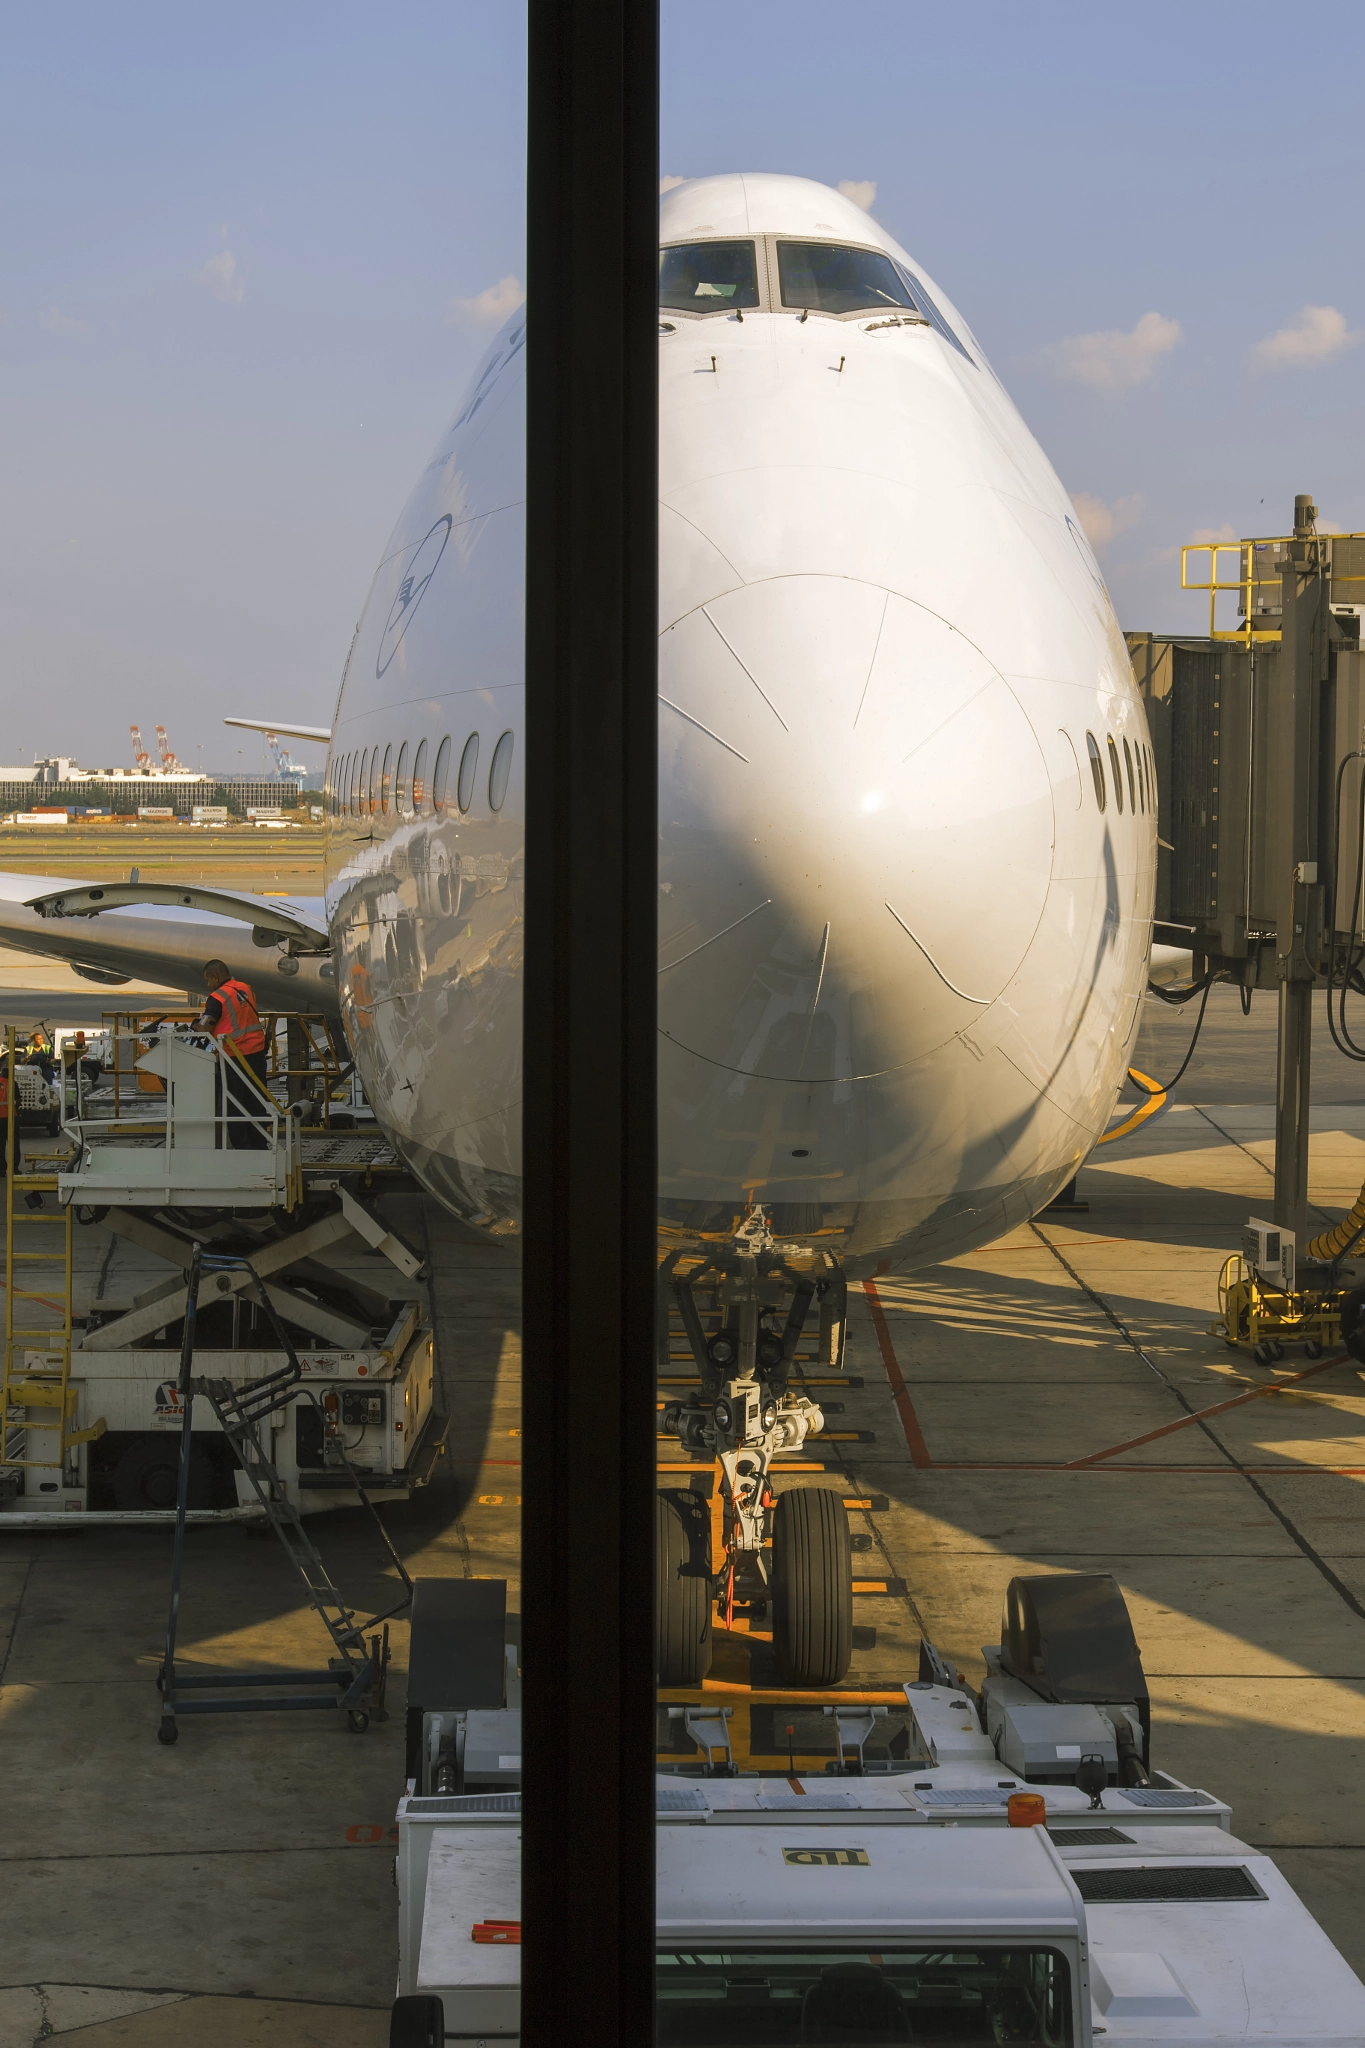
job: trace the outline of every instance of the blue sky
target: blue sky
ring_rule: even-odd
[[[522,9],[461,4],[108,6],[78,3],[9,13],[0,40],[0,611],[6,762],[62,750],[93,764],[129,760],[127,722],[163,723],[187,763],[256,768],[262,750],[222,732],[224,710],[328,720],[351,631],[390,525],[524,269]],[[667,0],[662,170],[774,169],[875,186],[873,210],[958,301],[1091,524],[1124,625],[1200,630],[1202,605],[1178,590],[1178,543],[1201,533],[1279,532],[1300,488],[1340,527],[1365,527],[1361,449],[1365,308],[1355,224],[1354,91],[1365,49],[1365,10],[1330,0],[1301,17],[1277,4],[974,5]]]

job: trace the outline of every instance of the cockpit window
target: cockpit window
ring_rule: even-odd
[[[782,303],[785,307],[838,314],[891,309],[919,311],[904,281],[891,260],[879,251],[835,244],[778,240],[777,251]]]
[[[897,270],[908,286],[921,312],[952,347],[968,362],[976,367],[975,361],[949,322],[921,279],[908,272],[903,266],[898,264]]]
[[[710,241],[667,247],[660,251],[659,306],[663,310],[710,313],[758,307],[759,302],[755,246],[752,240]]]

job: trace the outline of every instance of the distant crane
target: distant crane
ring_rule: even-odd
[[[135,765],[139,772],[146,774],[155,773],[154,764],[150,755],[144,748],[139,727],[133,723],[129,728],[132,737]]]
[[[162,771],[168,773],[186,772],[183,764],[171,750],[169,746],[166,729],[163,725],[158,724],[155,729],[159,749]]]
[[[288,750],[279,740],[275,732],[266,732],[266,740],[274,760],[276,775],[282,779],[296,775],[301,776],[307,772],[304,765],[293,761],[290,756]]]

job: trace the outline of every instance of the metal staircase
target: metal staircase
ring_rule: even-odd
[[[300,1397],[313,1402],[290,1338],[249,1260],[208,1252],[196,1244],[190,1268],[178,1387],[183,1415],[171,1588],[165,1654],[157,1682],[163,1698],[158,1740],[167,1745],[178,1740],[177,1714],[342,1709],[353,1732],[363,1732],[372,1717],[384,1718],[384,1685],[389,1657],[387,1621],[411,1605],[413,1581],[339,1440],[335,1447],[403,1582],[405,1596],[393,1607],[362,1622],[335,1585],[269,1455],[261,1426]],[[325,1667],[178,1674],[175,1659],[192,1449],[192,1416],[195,1397],[205,1399],[237,1456],[257,1499],[336,1651]],[[277,1372],[247,1384],[191,1376],[199,1283],[207,1274],[247,1272],[288,1362]],[[326,1688],[301,1693],[299,1687]],[[276,1688],[262,1697],[260,1688]]]

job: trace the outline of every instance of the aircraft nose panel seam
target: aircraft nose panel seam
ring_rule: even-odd
[[[986,1007],[993,998],[979,998],[971,995],[957,987],[943,972],[927,949],[888,901],[885,906],[901,929],[918,949],[940,981],[954,994],[974,1005]]]

